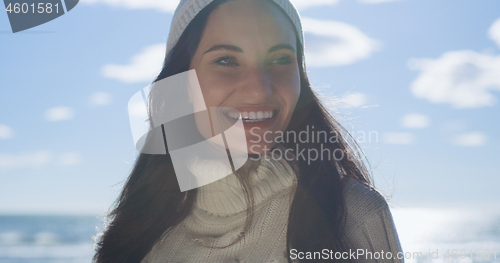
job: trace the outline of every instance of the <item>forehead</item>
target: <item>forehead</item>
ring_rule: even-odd
[[[293,25],[279,7],[267,0],[236,0],[224,3],[211,13],[208,19],[201,41],[200,46],[216,44],[230,44],[237,45],[243,48],[258,47],[268,48],[277,44],[288,44],[296,48],[296,38],[295,29]]]

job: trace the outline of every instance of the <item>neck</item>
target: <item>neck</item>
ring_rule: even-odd
[[[292,169],[285,160],[261,159],[260,163],[258,162],[251,165],[248,173],[244,173],[240,170],[225,177],[217,181],[199,188],[196,201],[195,206],[212,214],[222,216],[226,216],[247,211],[247,200],[242,181],[246,181],[246,187],[251,188],[248,192],[253,194],[254,205],[257,206],[272,198],[281,191],[288,189],[296,184],[296,176]],[[209,165],[202,170],[208,173],[213,168]]]

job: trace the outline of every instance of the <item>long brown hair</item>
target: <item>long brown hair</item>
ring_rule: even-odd
[[[333,118],[312,89],[306,74],[303,47],[297,39],[297,57],[299,66],[301,91],[299,100],[287,131],[297,133],[313,126],[315,130],[337,135],[335,142],[323,143],[313,141],[299,144],[302,149],[316,149],[320,154],[323,149],[343,154],[343,158],[335,158],[327,160],[320,158],[314,160],[296,159],[289,164],[296,169],[297,179],[297,187],[289,215],[287,237],[287,255],[290,262],[290,249],[294,248],[300,251],[320,251],[325,248],[337,251],[344,251],[348,248],[346,244],[343,229],[346,215],[343,191],[343,178],[350,177],[370,185],[370,175],[365,165],[365,160],[355,141],[343,127]],[[190,213],[197,193],[196,189],[180,192],[170,155],[152,155],[140,153],[121,194],[114,204],[114,208],[107,216],[109,222],[106,231],[100,236],[93,262],[101,263],[116,262],[140,262],[164,233],[181,222]],[[227,0],[215,0],[200,12],[190,23],[176,44],[166,56],[162,70],[154,82],[188,70],[191,59],[197,48],[210,13]],[[289,149],[295,149],[297,143],[287,142],[276,146]],[[246,195],[251,195],[251,190]],[[251,198],[246,200],[251,203]]]

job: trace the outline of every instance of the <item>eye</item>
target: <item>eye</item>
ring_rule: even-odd
[[[270,64],[287,65],[288,65],[292,63],[292,58],[290,56],[286,55],[281,57],[280,57],[272,61]]]
[[[238,66],[238,63],[237,63],[235,58],[230,56],[224,56],[219,58],[214,61],[215,64],[226,67],[231,67]]]

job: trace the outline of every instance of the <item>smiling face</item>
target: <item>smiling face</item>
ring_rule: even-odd
[[[296,54],[297,48],[295,30],[292,24],[277,6],[265,0],[238,0],[225,3],[212,12],[209,17],[199,45],[190,64],[190,69],[195,69],[207,108],[214,107],[230,107],[237,111],[224,111],[225,118],[238,118],[238,114],[242,115],[247,141],[248,153],[257,154],[273,148],[277,131],[286,131],[300,94],[300,77]]]

